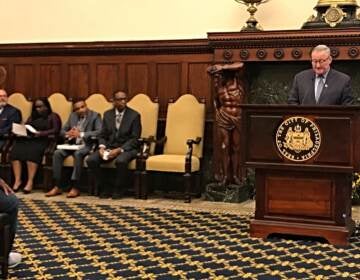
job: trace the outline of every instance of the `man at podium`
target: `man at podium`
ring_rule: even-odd
[[[330,67],[332,60],[330,48],[325,45],[318,45],[311,50],[311,57],[312,69],[305,70],[295,75],[293,83],[288,100],[288,104],[307,105],[349,105],[353,103],[353,99],[351,87],[351,80],[349,76],[341,72],[335,70]]]

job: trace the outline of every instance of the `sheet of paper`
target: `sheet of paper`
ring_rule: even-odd
[[[27,136],[27,130],[25,126],[26,125],[14,123],[12,125],[12,133],[16,134],[14,135],[23,136]]]
[[[37,131],[35,128],[28,124],[25,125],[26,129],[27,129],[31,132],[34,133],[38,132]]]
[[[84,147],[83,143],[82,145],[68,144],[60,144],[62,145],[57,145],[57,149],[70,150],[78,150]]]

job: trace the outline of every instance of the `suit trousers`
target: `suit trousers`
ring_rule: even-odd
[[[116,168],[116,173],[114,185],[115,187],[113,191],[115,193],[120,193],[126,191],[126,179],[128,172],[128,165],[131,160],[136,157],[136,150],[132,151],[125,151],[119,155],[114,159]],[[98,151],[90,155],[87,159],[87,163],[88,167],[93,171],[96,178],[96,183],[99,187],[99,190],[103,192],[107,192],[107,186],[104,186],[103,176],[100,165],[103,163],[109,162],[102,159]]]
[[[53,176],[56,186],[60,187],[62,180],[62,170],[64,159],[68,156],[72,155],[74,158],[74,164],[73,171],[71,176],[71,180],[74,181],[79,181],[81,177],[81,174],[83,166],[83,162],[85,157],[90,151],[90,147],[86,146],[76,151],[68,150],[57,150],[54,152],[53,159]]]
[[[10,223],[10,252],[12,249],[12,247],[14,240],[16,232],[17,224],[17,220],[18,212],[19,202],[17,198],[14,194],[7,195],[2,191],[4,190],[0,190],[0,212],[6,213],[9,215]]]

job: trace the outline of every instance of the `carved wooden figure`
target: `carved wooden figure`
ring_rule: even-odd
[[[215,116],[214,131],[215,131],[214,140],[214,172],[215,180],[222,185],[235,184],[240,185],[244,175],[240,164],[241,126],[240,128],[241,118],[241,112],[240,105],[245,103],[246,95],[246,85],[244,77],[244,64],[240,62],[224,65],[218,64],[208,67],[207,71],[213,78],[216,95],[214,98]]]

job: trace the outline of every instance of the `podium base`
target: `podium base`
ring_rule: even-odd
[[[344,226],[337,226],[317,224],[312,224],[296,223],[286,222],[267,220],[261,220],[255,219],[250,221],[250,236],[260,238],[267,238],[271,234],[275,233],[282,234],[287,234],[317,237],[321,237],[327,240],[331,244],[341,246],[345,246],[349,245],[349,237],[353,234],[355,227],[355,223],[353,220],[349,220],[348,225]]]

